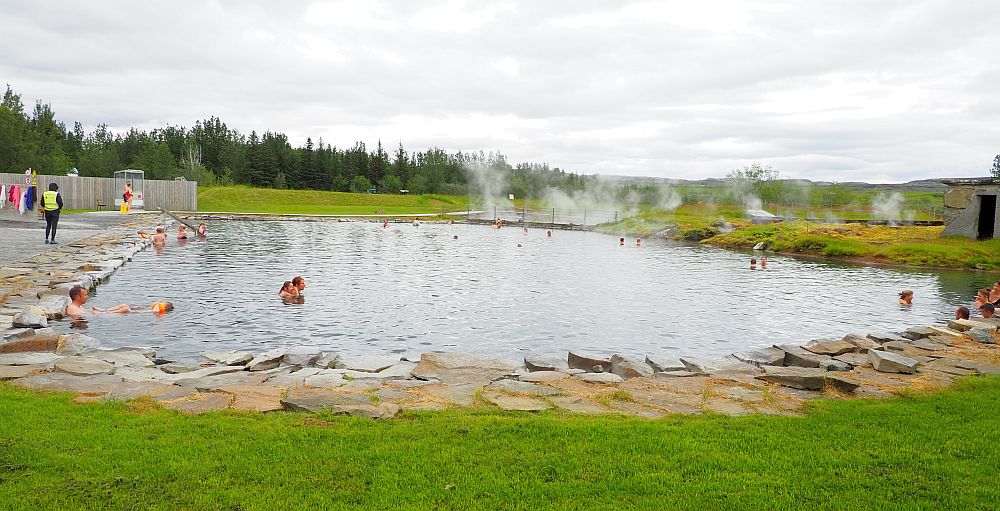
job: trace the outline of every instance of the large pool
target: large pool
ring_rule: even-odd
[[[781,343],[802,343],[815,338],[944,322],[958,305],[970,303],[975,289],[997,279],[997,274],[896,269],[846,265],[772,255],[767,270],[749,270],[750,254],[700,246],[645,240],[639,249],[631,237],[623,248],[615,237],[595,233],[556,231],[550,239],[538,228],[525,235],[516,226],[495,230],[480,226],[394,224],[387,230],[369,222],[230,222],[211,223],[208,241],[191,240],[182,246],[171,237],[165,250],[140,253],[92,295],[91,304],[103,307],[123,302],[146,305],[157,300],[173,300],[177,310],[160,318],[147,314],[91,316],[86,332],[110,346],[151,345],[170,357],[222,350],[262,351],[273,347],[307,345],[353,354],[397,353],[412,356],[432,350],[468,351],[514,358],[528,351],[564,353],[568,350],[638,355],[654,353],[715,357],[750,348]],[[276,295],[282,282],[299,273],[308,280],[304,304],[285,305]],[[898,306],[896,293],[905,287],[916,291],[913,307]]]

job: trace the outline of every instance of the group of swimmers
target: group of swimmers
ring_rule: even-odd
[[[163,226],[157,226],[153,235],[140,231],[139,236],[145,239],[151,239],[154,247],[161,248],[165,246],[167,237]],[[179,224],[177,232],[176,239],[183,244],[188,238],[188,227],[184,224]],[[201,223],[196,230],[196,234],[198,238],[203,240],[207,238],[207,224]]]
[[[974,309],[978,310],[984,319],[990,319],[995,317],[996,310],[1000,305],[1000,281],[996,281],[991,288],[983,288],[978,290],[977,295],[974,301]],[[906,289],[899,292],[898,304],[908,306],[912,305],[914,294],[912,290]],[[955,311],[955,319],[970,319],[972,309],[966,306],[960,306]]]

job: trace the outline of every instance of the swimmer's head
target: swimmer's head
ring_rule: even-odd
[[[164,233],[164,228],[159,226],[156,228],[156,232],[159,233]]]
[[[453,238],[453,240],[457,240],[459,239],[458,235],[454,235]]]

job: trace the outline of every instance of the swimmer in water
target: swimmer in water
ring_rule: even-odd
[[[459,239],[458,235],[454,235],[453,238],[453,240],[457,240]]]
[[[756,258],[752,258],[750,262],[750,269],[756,269],[757,266],[757,262]]]
[[[992,303],[988,303],[982,305],[979,309],[981,314],[984,319],[989,319],[995,317],[995,307]]]
[[[163,227],[156,227],[156,233],[152,237],[152,241],[153,245],[161,247],[165,245],[166,236]]]
[[[279,296],[283,299],[293,298],[297,293],[297,289],[293,285],[291,281],[285,281],[282,286],[279,292]]]
[[[624,237],[620,237],[619,242],[619,246],[624,246],[625,242],[625,241]]]
[[[547,232],[546,237],[551,238],[552,236],[552,230],[547,230]]]
[[[641,247],[641,239],[637,238],[636,241],[636,245],[637,247]]]
[[[196,233],[198,237],[203,239],[207,237],[207,225],[204,223],[200,223],[196,232]]]
[[[306,286],[304,278],[301,276],[295,276],[291,282],[295,290],[294,296],[298,296],[302,294]]]
[[[121,304],[108,308],[104,308],[92,307],[92,312],[96,314],[99,313],[124,313],[124,314],[136,312],[152,312],[158,314],[164,314],[174,309],[172,302],[166,301],[164,302],[154,302],[149,309],[139,306],[133,306],[126,304]]]
[[[188,239],[187,232],[187,226],[183,224],[178,225],[178,230],[176,238],[179,240],[186,240]]]
[[[386,218],[383,222],[382,227],[384,229],[388,229],[389,227],[389,223],[387,219]]]
[[[767,258],[766,256],[762,256],[760,260],[760,264],[762,269],[766,268],[767,264]]]
[[[89,295],[88,289],[78,285],[70,289],[69,295],[71,302],[66,308],[65,315],[70,317],[81,318],[85,316],[86,310],[82,307],[87,302]]]
[[[964,319],[968,320],[970,317],[970,311],[968,307],[963,306],[956,308],[955,315],[955,320]]]
[[[523,233],[525,236],[528,235],[529,229],[528,231],[528,227],[524,227],[523,229]]]
[[[898,303],[902,305],[912,305],[913,294],[913,290],[904,290],[899,293],[899,298]]]

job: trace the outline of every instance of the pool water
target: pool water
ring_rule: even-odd
[[[641,356],[650,352],[714,358],[750,348],[785,343],[805,343],[811,339],[945,322],[958,305],[969,305],[976,289],[996,280],[997,274],[898,269],[839,264],[772,255],[767,269],[749,270],[750,253],[646,239],[640,249],[631,237],[620,247],[617,237],[585,232],[531,230],[527,235],[514,226],[498,230],[472,225],[394,224],[386,231],[376,222],[254,222],[213,222],[207,241],[193,239],[180,246],[171,236],[165,249],[143,251],[94,292],[88,305],[141,304],[164,300],[175,302],[176,310],[159,318],[149,314],[91,316],[85,332],[109,346],[152,346],[168,357],[224,350],[262,351],[276,347],[305,345],[352,354],[399,354],[414,357],[425,351],[466,351],[515,358],[532,351],[562,354],[569,350]],[[304,304],[283,304],[277,294],[282,283],[299,274],[307,281]],[[904,287],[916,291],[912,308],[898,305],[897,292]]]

